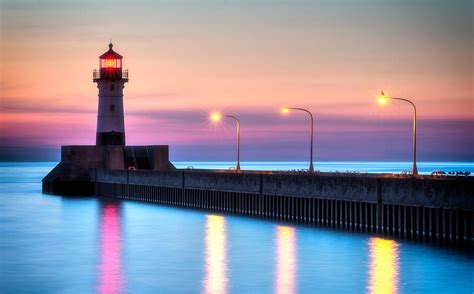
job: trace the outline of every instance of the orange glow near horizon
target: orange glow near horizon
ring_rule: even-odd
[[[227,293],[227,252],[226,222],[225,217],[213,215],[207,215],[206,220],[206,230],[205,243],[206,247],[205,256],[205,270],[204,291],[207,294]]]
[[[398,293],[399,265],[399,247],[398,243],[392,240],[388,240],[379,238],[371,238],[369,242],[370,259],[369,270],[369,280],[368,289],[371,294],[391,294]]]
[[[276,226],[276,266],[275,289],[277,294],[287,294],[296,292],[296,266],[297,261],[296,252],[296,233],[294,228],[286,226]]]

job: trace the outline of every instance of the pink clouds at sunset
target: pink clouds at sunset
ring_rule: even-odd
[[[1,101],[0,132],[2,160],[12,156],[11,148],[36,146],[50,148],[71,144],[94,144],[97,112],[97,88],[92,82],[92,70],[98,67],[98,56],[104,52],[111,37],[117,52],[124,56],[124,67],[130,70],[130,81],[124,89],[126,137],[128,144],[169,144],[172,160],[224,160],[230,156],[235,137],[233,125],[228,121],[217,127],[208,123],[208,114],[215,109],[239,115],[242,122],[242,157],[251,160],[303,160],[307,137],[306,117],[296,114],[283,118],[278,111],[282,105],[310,108],[315,114],[315,146],[317,160],[409,160],[412,110],[406,105],[394,102],[383,108],[375,104],[375,99],[381,89],[392,95],[414,99],[419,110],[419,160],[474,160],[472,1],[449,3],[442,1],[234,1],[141,1],[135,2],[119,1],[8,1],[1,2],[0,53],[0,91]]]

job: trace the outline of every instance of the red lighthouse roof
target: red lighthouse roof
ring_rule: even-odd
[[[111,42],[109,45],[109,50],[100,56],[98,57],[101,59],[122,59],[123,57],[119,54],[117,53],[112,49],[113,45]]]

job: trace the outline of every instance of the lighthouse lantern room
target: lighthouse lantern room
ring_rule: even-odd
[[[122,69],[122,56],[113,50],[113,44],[109,43],[109,50],[100,56],[99,70],[93,70],[93,81],[96,83],[99,90],[98,97],[98,115],[97,124],[96,145],[125,145],[124,113],[123,102],[123,93],[124,85],[128,80],[128,71]]]

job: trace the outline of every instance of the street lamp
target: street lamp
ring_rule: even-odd
[[[220,121],[222,117],[230,118],[236,121],[237,127],[237,156],[236,171],[239,172],[241,171],[240,166],[240,122],[238,118],[232,115],[225,114],[223,115],[219,113],[212,113],[210,117],[213,122],[218,122]]]
[[[310,161],[309,172],[310,174],[314,174],[313,159],[313,116],[311,112],[305,109],[301,108],[295,108],[285,107],[281,109],[282,113],[285,114],[289,112],[291,110],[296,110],[305,112],[309,115],[310,119]]]
[[[394,97],[386,96],[383,91],[381,91],[381,95],[378,97],[378,101],[380,105],[384,105],[387,104],[389,99],[398,100],[402,101],[407,102],[412,105],[414,111],[413,126],[413,155],[412,172],[413,176],[418,174],[416,162],[416,108],[415,104],[411,101],[407,99]]]

